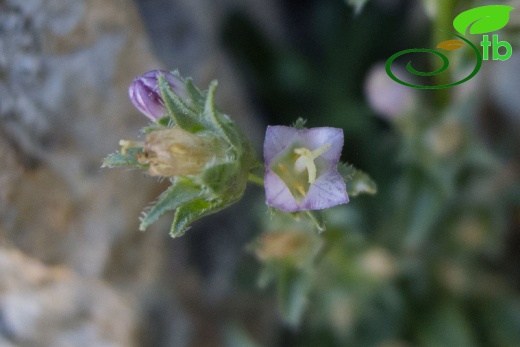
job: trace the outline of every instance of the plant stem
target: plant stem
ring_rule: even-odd
[[[452,31],[452,24],[454,17],[454,13],[458,0],[438,0],[437,9],[437,17],[433,29],[434,30],[433,37],[433,46],[435,46],[446,39],[446,31]],[[436,105],[443,108],[449,104],[451,95],[449,88],[445,88],[436,90]],[[435,85],[442,85],[451,83],[451,74],[448,68],[445,72],[435,76]]]
[[[248,180],[253,183],[263,187],[264,186],[264,182],[263,178],[259,177],[252,173],[249,173]]]

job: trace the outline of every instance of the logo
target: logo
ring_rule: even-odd
[[[465,82],[474,77],[479,71],[484,60],[489,61],[490,57],[494,60],[504,61],[510,58],[512,54],[512,45],[506,41],[500,41],[497,34],[491,35],[491,40],[489,33],[500,29],[506,26],[509,21],[510,13],[514,8],[510,6],[500,5],[488,5],[471,9],[461,13],[453,20],[453,26],[458,33],[448,32],[448,33],[459,39],[452,39],[439,43],[436,48],[447,51],[452,51],[457,50],[467,45],[471,48],[476,58],[476,63],[474,68],[469,75],[462,79],[452,83],[440,85],[423,85],[410,83],[400,79],[392,72],[391,66],[395,59],[409,53],[427,53],[437,55],[442,61],[442,66],[435,71],[427,72],[418,71],[412,67],[411,60],[406,66],[407,71],[418,76],[433,76],[441,73],[447,70],[449,66],[449,61],[447,56],[440,51],[433,49],[420,48],[403,50],[391,56],[387,61],[385,66],[387,74],[396,82],[409,87],[420,89],[440,89],[452,87]],[[482,51],[469,40],[465,37],[467,29],[471,35],[483,35],[480,44]]]

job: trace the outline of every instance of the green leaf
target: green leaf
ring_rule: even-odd
[[[158,75],[158,83],[161,95],[166,107],[176,126],[177,126],[189,132],[195,133],[206,129],[201,123],[197,121],[197,115],[191,110],[187,106],[172,90],[163,75]]]
[[[217,196],[221,195],[227,191],[240,191],[239,193],[241,196],[243,189],[240,188],[239,180],[237,176],[240,172],[239,164],[236,160],[232,162],[229,162],[212,166],[205,170],[202,174],[202,182]],[[236,186],[237,190],[232,188]]]
[[[207,215],[209,215],[219,211],[229,205],[221,202],[214,202],[198,199],[193,201],[192,201],[185,204],[176,209],[173,222],[171,228],[170,234],[173,238],[182,236],[186,230],[188,230],[190,224],[199,219]]]
[[[210,83],[205,102],[204,115],[207,126],[215,133],[225,139],[232,147],[240,147],[243,143],[239,130],[234,123],[228,116],[223,114],[216,109],[214,98],[218,82],[215,80]]]
[[[124,156],[121,152],[116,152],[111,154],[103,160],[102,168],[109,167],[109,168],[127,166],[134,167],[142,169],[145,169],[149,166],[138,163],[137,154],[143,154],[143,148],[128,148]]]
[[[488,5],[474,8],[463,12],[456,17],[453,22],[453,25],[456,30],[464,36],[469,27],[469,34],[483,34],[495,31],[501,29],[509,22],[510,14],[514,7],[502,5]]]
[[[300,322],[308,302],[307,298],[310,290],[310,274],[292,267],[286,266],[280,269],[280,275],[278,283],[278,298],[283,319],[289,324],[294,327],[298,326]]]
[[[369,175],[351,165],[346,164],[342,164],[338,165],[338,170],[344,179],[346,183],[347,188],[347,192],[350,197],[354,197],[360,194],[368,194],[372,195],[377,193],[377,186],[375,182],[371,179]]]
[[[191,79],[189,77],[185,82],[187,91],[189,96],[196,108],[197,109],[204,109],[205,101],[203,94],[195,87]]]
[[[201,193],[200,187],[196,186],[188,178],[177,178],[177,180],[165,191],[160,195],[155,204],[151,206],[145,211],[144,216],[141,220],[139,229],[143,231],[150,225],[156,221],[165,213],[173,210],[184,204],[197,198]]]

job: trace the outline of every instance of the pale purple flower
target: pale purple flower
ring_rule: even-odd
[[[415,108],[417,93],[415,89],[396,83],[387,74],[384,64],[380,63],[372,67],[368,73],[364,84],[365,94],[369,104],[378,114],[389,120],[397,118],[409,112]],[[407,70],[400,66],[391,67],[395,70],[396,74],[406,76]]]
[[[342,128],[323,127],[299,130],[295,128],[284,126],[268,126],[264,146],[264,155],[266,170],[264,181],[267,205],[289,212],[305,210],[319,210],[346,203],[349,201],[344,180],[337,169],[344,141]]]
[[[130,86],[128,91],[130,100],[136,108],[151,120],[155,122],[161,118],[167,115],[168,112],[161,96],[158,84],[158,76],[162,74],[165,78],[173,92],[184,101],[188,101],[185,83],[178,77],[164,70],[152,70],[140,76],[136,77]]]

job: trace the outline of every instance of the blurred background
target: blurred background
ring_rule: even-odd
[[[513,45],[513,55],[508,61],[485,61],[478,75],[462,85],[438,91],[407,88],[388,79],[383,64],[393,53],[410,48],[430,48],[450,36],[436,29],[453,30],[450,23],[459,12],[494,2],[462,0],[347,0],[219,0],[0,0],[0,346],[80,347],[85,346],[237,346],[377,346],[381,347],[440,346],[520,347],[520,85],[520,9],[515,10],[499,37]],[[217,104],[239,124],[261,153],[265,125],[291,125],[299,116],[308,120],[307,126],[340,126],[345,132],[343,159],[368,173],[378,183],[377,195],[352,198],[349,204],[327,210],[328,230],[320,235],[301,223],[267,215],[262,188],[250,187],[241,203],[196,223],[183,238],[169,238],[169,215],[143,233],[138,231],[139,212],[164,189],[166,184],[133,170],[100,169],[102,158],[117,149],[118,139],[135,139],[147,121],[129,102],[126,90],[134,77],[154,68],[177,69],[204,90],[212,79],[218,79]],[[476,63],[471,54],[452,54],[450,77],[466,76]],[[428,70],[436,65],[430,56],[419,55],[414,62]],[[517,0],[501,3],[519,7]]]

